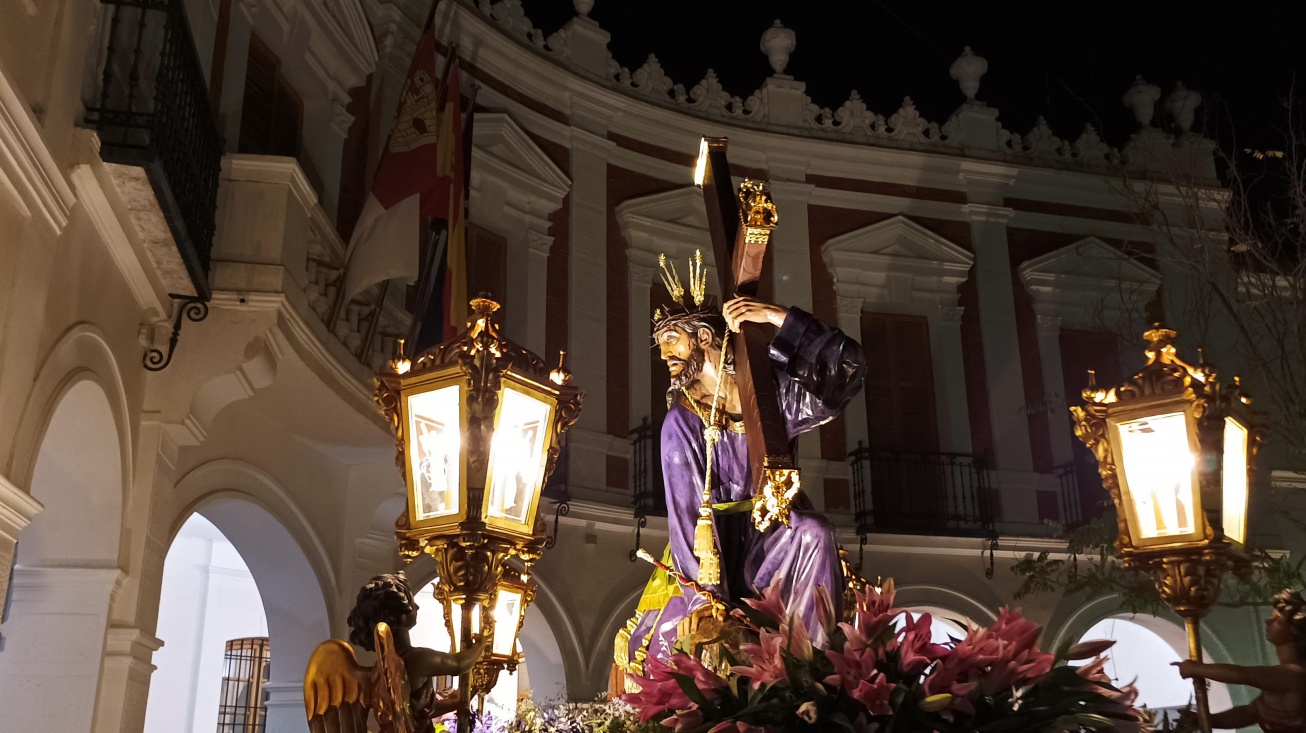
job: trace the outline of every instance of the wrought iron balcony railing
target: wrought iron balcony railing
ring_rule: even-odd
[[[1070,529],[1079,527],[1101,516],[1108,508],[1108,496],[1103,488],[1095,459],[1090,455],[1077,456],[1076,460],[1059,465],[1054,470],[1054,475],[1058,478],[1060,486],[1060,496],[1061,524]]]
[[[646,417],[628,433],[632,444],[631,461],[631,478],[632,500],[636,521],[636,548],[630,552],[630,561],[635,562],[635,552],[639,549],[642,529],[646,527],[648,516],[666,516],[667,509],[660,458],[660,439],[659,427]]]
[[[875,450],[860,446],[849,455],[852,470],[854,509],[859,533],[890,531],[933,534],[990,535],[994,532],[993,491],[984,457],[954,453]]]
[[[180,0],[100,0],[105,7],[103,61],[98,94],[88,101],[86,122],[97,130],[101,140],[101,158],[106,161],[144,168],[197,293],[206,300],[209,296],[208,271],[215,227],[216,198],[223,146],[209,103],[206,81]]]

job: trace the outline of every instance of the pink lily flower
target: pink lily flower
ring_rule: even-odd
[[[855,690],[849,693],[854,699],[863,704],[871,715],[885,715],[892,712],[889,702],[892,693],[896,685],[888,682],[884,675],[876,672],[872,677],[860,680]]]
[[[788,618],[782,594],[783,579],[777,574],[772,580],[768,587],[762,590],[760,596],[756,598],[745,599],[745,603],[754,609],[768,616],[776,621],[777,625],[783,624]]]
[[[740,652],[752,665],[739,665],[731,668],[733,673],[749,677],[753,688],[758,689],[763,685],[781,681],[787,678],[784,662],[783,652],[786,639],[784,635],[762,628],[759,643],[747,643],[740,645]]]
[[[696,705],[691,705],[690,709],[682,711],[661,721],[660,724],[664,727],[671,728],[674,733],[684,733],[697,728],[703,724],[703,715]]]

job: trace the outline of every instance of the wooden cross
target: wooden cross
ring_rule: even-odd
[[[737,191],[733,184],[726,152],[727,138],[703,138],[696,170],[696,183],[702,187],[722,299],[738,296],[758,297],[759,289],[772,277],[767,253],[770,233],[777,221],[777,213],[769,195],[767,183],[745,179]],[[755,498],[753,521],[761,531],[777,520],[788,524],[788,505],[800,487],[798,472],[793,464],[785,419],[779,404],[777,386],[769,355],[771,335],[767,324],[748,322],[741,324],[734,350],[736,384],[739,389]]]

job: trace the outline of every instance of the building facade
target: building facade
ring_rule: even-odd
[[[1191,130],[1195,102],[1182,88],[1166,95],[1141,81],[1125,95],[1140,131],[1116,149],[1090,128],[1063,140],[1041,123],[1023,135],[1003,129],[997,109],[975,99],[987,64],[968,50],[949,71],[960,87],[957,112],[941,124],[924,120],[908,97],[892,114],[871,112],[855,93],[839,110],[817,108],[784,67],[793,44],[782,28],[768,30],[761,46],[775,74],[747,98],[729,94],[712,74],[689,88],[666,77],[654,56],[636,69],[610,58],[607,34],[576,0],[577,17],[546,37],[512,0],[443,0],[433,18],[441,47],[455,48],[477,85],[470,187],[469,292],[489,290],[503,301],[507,336],[547,358],[564,348],[586,404],[566,450],[567,511],[547,509],[557,543],[537,566],[538,594],[522,639],[531,678],[587,700],[607,686],[613,637],[631,613],[650,571],[630,551],[664,544],[652,431],[665,409],[666,372],[649,348],[649,315],[660,302],[657,254],[681,260],[708,242],[701,194],[690,182],[700,136],[728,136],[734,175],[768,179],[782,219],[773,239],[774,301],[802,308],[860,338],[871,362],[867,388],[840,419],[799,443],[805,490],[870,576],[894,576],[904,604],[986,623],[1019,585],[1008,566],[1029,552],[1064,551],[1047,522],[1074,523],[1093,513],[1098,493],[1064,412],[1090,367],[1105,376],[1139,366],[1138,353],[1119,344],[1157,315],[1179,320],[1193,294],[1180,273],[1136,253],[1155,234],[1131,217],[1120,187],[1147,180],[1179,211],[1164,176],[1177,169],[1218,191],[1209,142]],[[268,731],[305,731],[300,686],[309,652],[328,636],[342,637],[355,590],[373,574],[400,568],[391,533],[404,499],[390,432],[372,403],[372,377],[408,326],[404,287],[372,288],[334,313],[335,281],[428,9],[416,0],[178,0],[174,2],[25,0],[0,7],[0,597],[8,597],[0,634],[0,711],[7,729],[143,731],[160,631],[164,567],[179,528],[198,513],[237,549],[261,595],[272,658],[265,693]],[[1023,601],[1050,647],[1120,613],[1118,599],[1040,596]],[[1267,663],[1256,609],[1215,613],[1207,645],[1216,661]],[[1269,521],[1252,529],[1277,547],[1295,549],[1301,539]],[[1138,621],[1180,647],[1183,630],[1170,619]],[[435,576],[422,559],[407,569],[418,586]]]

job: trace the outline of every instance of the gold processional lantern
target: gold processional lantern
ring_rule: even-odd
[[[1071,407],[1075,433],[1096,455],[1103,484],[1114,500],[1118,521],[1117,550],[1125,567],[1150,572],[1164,601],[1186,621],[1190,659],[1201,661],[1199,621],[1218,599],[1223,571],[1246,568],[1244,549],[1254,459],[1265,432],[1236,375],[1230,383],[1221,382],[1214,368],[1202,361],[1196,368],[1178,359],[1174,345],[1175,332],[1158,326],[1146,332],[1148,362],[1141,371],[1118,386],[1098,387],[1090,370],[1083,407]],[[1194,684],[1202,730],[1210,732],[1205,684]]]
[[[565,431],[578,420],[583,393],[568,385],[571,375],[561,364],[551,372],[540,357],[501,337],[494,316],[500,305],[489,298],[472,299],[468,330],[410,360],[400,355],[377,380],[375,400],[391,424],[397,439],[397,463],[404,473],[407,489],[406,509],[395,524],[400,554],[408,561],[424,552],[434,557],[439,572],[434,595],[442,603],[454,652],[471,642],[472,634],[486,634],[488,651],[461,685],[464,701],[490,691],[501,669],[514,670],[521,657],[517,642],[526,608],[536,593],[528,572],[545,547],[545,525],[538,512],[542,489],[556,465]]]

